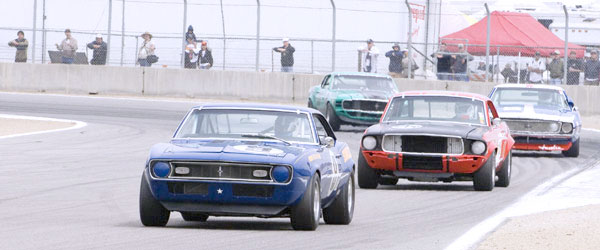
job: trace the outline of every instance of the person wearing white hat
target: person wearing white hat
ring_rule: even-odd
[[[97,34],[95,40],[95,41],[88,43],[87,46],[88,48],[93,50],[93,56],[90,62],[91,65],[105,65],[106,63],[107,51],[108,46],[106,42],[103,41],[103,38],[101,34]]]
[[[293,72],[294,59],[293,54],[295,52],[295,48],[291,46],[289,38],[284,38],[282,39],[283,45],[282,47],[277,47],[273,48],[273,51],[280,53],[281,53],[281,72]]]
[[[564,64],[561,58],[560,57],[560,52],[559,50],[555,50],[555,51],[551,53],[552,60],[548,64],[547,69],[548,67],[549,74],[550,80],[549,78],[548,84],[555,85],[560,85],[562,84],[562,80],[564,76]]]

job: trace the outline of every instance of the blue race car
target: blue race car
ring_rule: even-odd
[[[327,224],[350,224],[354,209],[354,164],[347,144],[337,140],[333,131],[323,115],[317,110],[306,108],[275,105],[253,104],[208,104],[193,108],[186,116],[169,143],[159,143],[152,147],[142,177],[140,192],[140,220],[146,226],[166,226],[172,211],[180,212],[185,221],[206,221],[209,216],[254,216],[263,218],[276,217],[289,217],[293,228],[297,230],[316,230],[321,216]]]

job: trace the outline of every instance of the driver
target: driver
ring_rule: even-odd
[[[551,105],[553,102],[552,93],[551,93],[547,91],[540,91],[538,95],[538,104],[541,105]]]
[[[455,106],[455,115],[454,120],[462,121],[469,120],[473,120],[476,118],[475,115],[475,111],[472,105],[468,103],[464,103],[458,102]]]
[[[292,116],[283,115],[276,118],[274,126],[274,136],[285,140],[293,140],[296,136],[296,131],[299,127],[300,123],[300,119],[296,117]]]

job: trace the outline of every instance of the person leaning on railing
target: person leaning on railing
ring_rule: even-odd
[[[567,85],[579,85],[580,74],[583,70],[583,64],[582,60],[578,59],[576,56],[576,51],[571,51],[569,54],[569,58],[567,62],[568,71],[567,76]]]
[[[18,63],[26,62],[27,60],[27,56],[28,42],[24,37],[24,32],[20,30],[20,31],[17,32],[18,38],[13,40],[9,41],[8,45],[11,47],[15,47],[17,49],[15,57],[15,62]]]
[[[552,60],[549,62],[547,67],[550,74],[549,84],[554,85],[560,85],[564,76],[564,64],[560,57],[560,52],[559,50],[555,50],[555,51],[551,53]]]
[[[64,33],[66,37],[62,41],[60,44],[55,44],[57,48],[61,53],[61,59],[63,64],[73,64],[75,60],[76,52],[78,48],[77,41],[76,39],[72,37],[70,29],[66,29]]]
[[[590,59],[586,60],[584,68],[584,85],[599,86],[600,72],[600,63],[598,60],[598,52],[597,50],[593,50],[590,54],[591,55]]]

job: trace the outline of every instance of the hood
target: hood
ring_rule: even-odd
[[[573,122],[577,113],[568,109],[557,109],[556,107],[548,106],[534,105],[530,104],[520,105],[514,104],[516,105],[507,105],[499,106],[497,110],[501,118],[514,119],[529,119],[548,120],[566,122]]]
[[[486,126],[472,125],[464,123],[436,122],[438,121],[409,121],[405,122],[381,123],[368,128],[364,135],[372,135],[395,134],[393,133],[402,134],[418,134],[441,135],[456,136],[468,139],[481,139],[483,135],[489,128]]]
[[[344,99],[344,100],[349,99],[366,99],[379,100],[383,100],[387,101],[397,93],[393,91],[364,90],[337,90],[338,96],[337,94],[337,98]]]
[[[290,146],[278,142],[258,141],[224,140],[197,140],[175,139],[168,143],[157,144],[152,148],[150,158],[175,159],[187,159],[202,160],[225,161],[261,162],[272,163],[289,162],[298,157],[306,150],[302,147]]]

